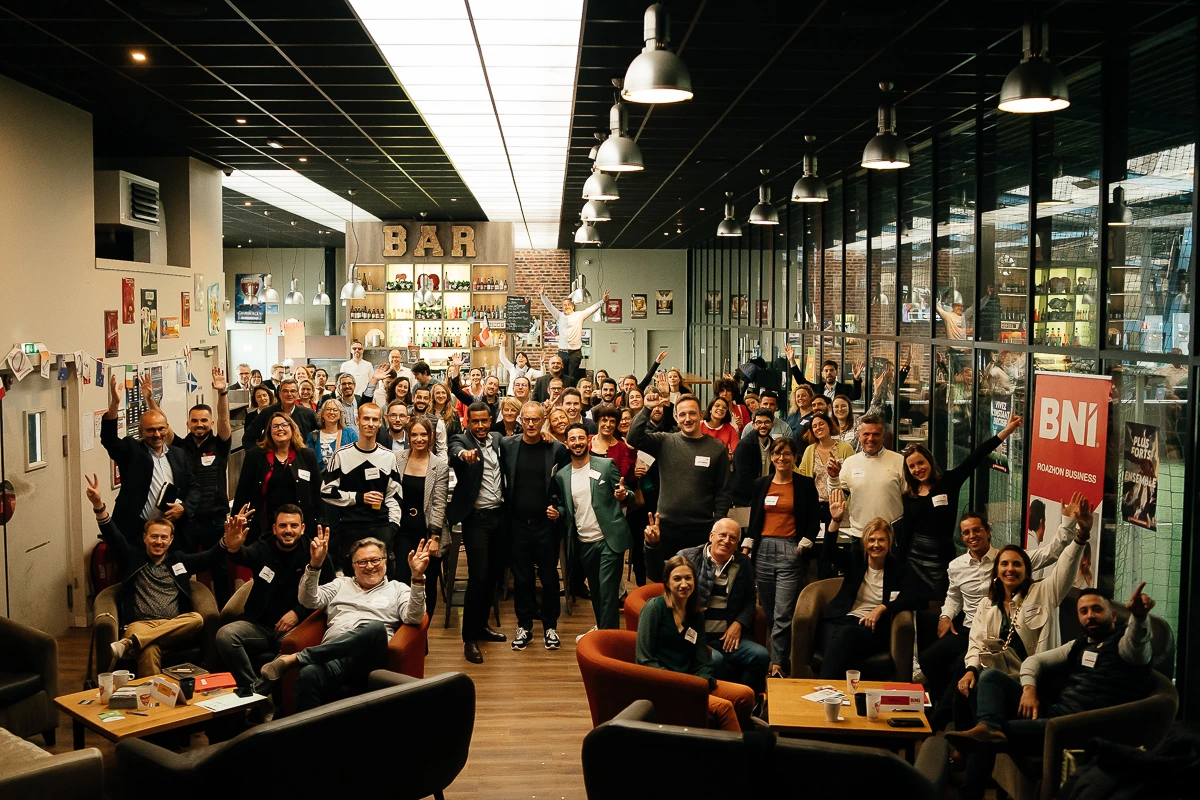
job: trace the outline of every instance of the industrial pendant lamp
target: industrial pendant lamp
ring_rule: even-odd
[[[640,171],[644,169],[642,155],[638,146],[627,134],[628,114],[624,104],[619,100],[610,108],[610,135],[598,148],[595,164],[597,169],[607,172],[623,172]],[[614,84],[619,86],[620,81],[615,79]]]
[[[1048,28],[1045,24],[1034,21],[1023,24],[1023,59],[1008,75],[1002,85],[998,107],[1002,111],[1023,114],[1047,113],[1067,108],[1071,104],[1065,78],[1059,69],[1053,65],[1047,57],[1048,43]]]
[[[576,244],[583,245],[601,245],[601,238],[597,229],[591,224],[584,224],[576,229],[574,240]]]
[[[806,152],[803,159],[803,175],[794,185],[791,197],[791,202],[808,203],[814,203],[829,202],[828,190],[825,182],[817,176],[817,156],[811,152]],[[810,145],[814,142],[816,137],[811,135],[805,135],[805,141]]]
[[[269,303],[274,304],[279,304],[279,296],[277,291],[272,287],[272,273],[267,273],[264,277],[263,286],[258,297],[259,302],[265,304]]]
[[[304,304],[304,296],[298,289],[298,279],[292,278],[290,283],[291,289],[285,297],[284,302],[286,305]]]
[[[894,132],[895,124],[895,108],[886,98],[886,94],[893,88],[892,82],[880,82],[879,86],[885,95],[885,102],[878,107],[878,132],[868,143],[864,150],[861,162],[863,168],[883,170],[906,168],[910,166],[910,158],[908,149],[901,138]]]
[[[1107,225],[1114,227],[1127,227],[1133,225],[1133,210],[1126,205],[1124,189],[1118,186],[1112,190],[1112,202],[1108,204],[1108,216]]]
[[[755,225],[779,225],[779,214],[770,202],[770,186],[765,182],[770,170],[762,168],[759,173],[763,175],[764,181],[759,188],[759,201],[752,209],[749,215],[749,223]]]
[[[329,295],[325,293],[324,286],[324,282],[318,282],[318,291],[313,300],[313,305],[320,305],[325,306],[330,305],[330,300]]]
[[[638,103],[674,103],[689,100],[693,97],[692,85],[687,68],[676,54],[665,48],[669,41],[669,16],[664,5],[656,3],[647,8],[644,17],[643,40],[645,44],[644,50],[631,63],[627,70],[621,95],[623,99]]]
[[[593,171],[585,182],[582,192],[582,197],[586,200],[601,201],[618,200],[620,196],[616,180],[613,176],[597,170],[593,167]]]
[[[340,292],[341,305],[345,307],[350,299],[362,299],[366,297],[365,288],[357,277],[357,259],[358,243],[354,220],[355,206],[351,200],[350,205],[351,218],[350,223],[350,231],[353,235],[356,247],[356,257],[347,270],[347,282],[343,286]],[[348,190],[347,195],[353,197],[354,190]]]
[[[611,220],[611,213],[606,203],[601,200],[590,200],[584,204],[580,214],[581,220],[586,223],[605,222]]]
[[[732,192],[727,191],[725,194],[727,199],[725,206],[725,218],[718,224],[717,236],[724,237],[740,237],[743,233],[740,225],[734,217],[734,208],[732,200]]]

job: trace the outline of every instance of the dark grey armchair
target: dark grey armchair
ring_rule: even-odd
[[[100,751],[94,748],[52,755],[35,744],[0,730],[0,796],[8,800],[100,800],[103,796],[103,763]]]
[[[22,738],[41,733],[47,745],[54,745],[59,716],[52,700],[58,695],[57,676],[57,645],[55,639],[47,634],[5,618],[0,618],[0,726]]]

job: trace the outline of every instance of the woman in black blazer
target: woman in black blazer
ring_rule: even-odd
[[[852,543],[848,550],[837,547],[837,532],[845,512],[845,494],[839,489],[830,494],[830,517],[823,548],[823,557],[842,570],[844,577],[838,593],[825,608],[820,627],[823,659],[820,677],[824,679],[842,679],[848,669],[860,669],[867,656],[888,650],[890,642],[890,628],[894,614],[910,608],[906,563],[894,552],[894,534],[891,524],[882,518],[873,519],[864,526],[862,539]]]
[[[743,543],[743,551],[755,550],[754,562],[759,604],[771,618],[769,677],[783,677],[789,674],[788,663],[791,647],[791,627],[797,600],[808,570],[808,555],[817,538],[818,498],[812,478],[795,473],[796,447],[793,439],[779,438],[770,447],[772,474],[754,480],[748,534]]]
[[[297,425],[288,414],[278,411],[272,414],[257,447],[247,447],[234,500],[236,509],[248,503],[255,512],[256,531],[269,536],[273,526],[275,508],[288,503],[298,505],[302,511],[306,530],[315,535],[317,521],[323,519],[323,504],[319,496],[321,473],[314,451],[304,446]]]

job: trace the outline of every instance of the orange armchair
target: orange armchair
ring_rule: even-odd
[[[650,700],[654,705],[658,721],[664,724],[708,728],[708,681],[699,677],[635,664],[636,632],[616,630],[597,630],[583,637],[576,646],[576,653],[588,700],[594,728],[613,718],[636,700]]]
[[[387,670],[416,678],[424,678],[424,662],[427,649],[429,618],[427,613],[419,626],[401,625],[389,642],[386,666]],[[315,611],[280,642],[280,654],[298,653],[305,648],[320,644],[326,629],[326,614],[322,611]],[[294,700],[297,672],[293,669],[285,673],[281,682],[283,709],[287,715],[295,712]]]
[[[625,629],[636,632],[641,610],[648,601],[663,594],[665,590],[664,584],[652,582],[634,590],[627,595],[624,606]],[[769,634],[769,623],[762,609],[756,607],[755,623],[752,638],[756,643],[766,645]]]

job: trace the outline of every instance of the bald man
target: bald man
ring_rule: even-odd
[[[166,444],[172,437],[167,419],[161,412],[152,410],[143,413],[139,424],[140,439],[129,435],[121,438],[118,434],[118,414],[120,402],[120,382],[111,377],[109,405],[101,425],[101,443],[120,471],[121,489],[111,516],[119,529],[137,549],[142,546],[140,539],[146,521],[162,517],[171,521],[176,531],[175,543],[185,546],[189,543],[179,541],[196,501],[189,458],[184,449]]]

